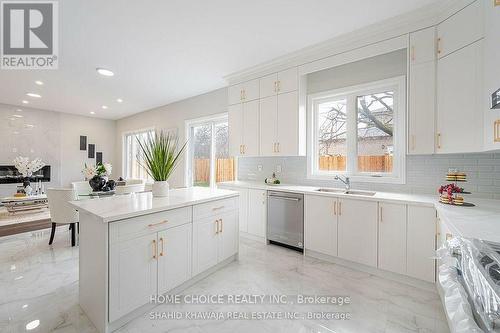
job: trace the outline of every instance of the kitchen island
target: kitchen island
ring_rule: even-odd
[[[154,296],[178,292],[184,289],[237,258],[238,252],[238,193],[234,191],[204,188],[172,189],[168,198],[153,198],[151,193],[139,193],[98,199],[70,202],[80,213],[79,304],[96,327],[99,332],[112,332],[134,318],[146,312],[155,305],[150,302]]]

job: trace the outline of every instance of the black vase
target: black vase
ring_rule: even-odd
[[[93,190],[95,192],[102,191],[103,187],[106,185],[106,181],[103,177],[97,176],[95,176],[89,180],[89,184]]]

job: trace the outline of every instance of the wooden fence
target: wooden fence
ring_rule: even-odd
[[[216,159],[215,168],[216,182],[230,181],[234,180],[234,159],[229,158],[227,159]],[[210,159],[195,159],[195,170],[194,177],[195,175],[194,183],[201,185],[206,184],[207,186],[209,182],[210,172]]]
[[[358,156],[358,170],[361,172],[392,172],[393,164],[393,156],[384,155],[382,156]],[[319,167],[320,170],[332,170],[330,171],[345,170],[346,168],[346,156],[320,156]]]

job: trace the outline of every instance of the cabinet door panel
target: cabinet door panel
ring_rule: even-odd
[[[298,96],[296,91],[278,95],[277,128],[277,134],[278,154],[284,156],[291,156],[298,155],[298,138],[299,133],[298,122],[299,119],[298,114]]]
[[[407,224],[406,218],[407,214],[406,209],[406,205],[386,203],[381,202],[379,205],[379,230],[378,253],[378,268],[389,271],[401,274],[406,274],[406,246]]]
[[[243,135],[243,108],[241,103],[237,104],[228,106],[228,120],[229,142],[229,151],[231,156],[238,156],[242,153]]]
[[[436,65],[434,61],[410,65],[409,92],[409,123],[408,150],[410,154],[433,154],[435,150],[435,112],[436,80]]]
[[[446,56],[451,53],[456,51],[465,46],[476,41],[484,36],[483,12],[482,5],[483,1],[479,0],[466,7],[441,23],[437,26],[438,41],[438,57],[441,58]]]
[[[260,78],[260,98],[263,98],[276,95],[277,93],[277,83],[278,77],[276,73],[273,73],[273,74]]]
[[[337,256],[337,208],[336,210],[337,199],[328,197],[307,195],[305,195],[305,245],[306,251],[310,250],[332,256]]]
[[[243,103],[243,155],[250,156],[259,156],[259,101],[255,100],[247,103]]]
[[[242,86],[239,84],[235,85],[233,85],[228,87],[228,104],[231,105],[241,103],[242,93]]]
[[[478,41],[438,61],[438,92],[437,127],[438,136],[437,153],[454,153],[477,152],[482,150],[483,136],[483,105],[481,96],[483,71],[482,65],[483,41]]]
[[[276,139],[277,125],[278,127],[277,118],[277,96],[272,96],[260,100],[260,156],[269,156],[276,155],[275,149]]]
[[[287,93],[292,91],[296,91],[298,88],[298,69],[295,67],[279,72],[277,76],[278,82],[278,94]]]
[[[243,83],[242,85],[243,93],[243,101],[247,102],[259,99],[259,81],[260,80],[257,79],[249,81]]]
[[[410,34],[410,65],[415,64],[419,64],[427,62],[435,61],[436,57],[436,32],[434,27],[430,27]]]
[[[192,258],[192,224],[189,223],[184,225],[172,228],[158,233],[158,293],[163,294],[180,285],[191,278]]]
[[[149,303],[151,295],[157,294],[157,259],[152,256],[156,254],[157,247],[156,238],[156,233],[126,241],[114,243],[110,245],[109,254],[109,261],[110,265],[109,274],[109,320],[113,321],[143,305]]]
[[[408,221],[407,244],[407,275],[430,282],[435,282],[435,258],[436,240],[436,212],[434,208],[413,206],[408,206]]]
[[[262,237],[266,237],[266,232],[267,198],[267,192],[264,190],[249,189],[248,196],[248,233],[257,236]]]
[[[338,239],[338,254],[341,258],[370,266],[377,267],[377,220],[378,202],[348,199],[339,199]]]
[[[218,263],[218,244],[217,221],[218,217],[210,217],[193,223],[193,276],[198,274],[210,268]]]
[[[225,214],[220,217],[219,249],[218,254],[218,261],[220,262],[230,257],[238,252],[239,236],[238,220],[238,216],[236,212]]]
[[[248,192],[249,190],[245,188],[240,188],[238,189],[232,189],[239,192],[239,230],[244,232],[248,232]]]

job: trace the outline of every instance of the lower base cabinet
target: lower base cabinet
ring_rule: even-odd
[[[374,201],[369,201],[350,199],[339,198],[338,205],[338,256],[341,258],[373,267],[377,267],[377,211],[378,203]]]
[[[433,283],[435,282],[435,276],[436,264],[435,259],[436,255],[435,251],[436,247],[436,221],[437,221],[435,208],[408,205],[407,257],[407,275]]]
[[[238,212],[232,212],[202,219],[193,222],[194,226],[193,243],[193,275],[196,275],[214,266],[218,263],[230,257],[238,252],[238,239],[239,235],[238,224]]]
[[[306,195],[305,197],[304,218],[307,222],[304,227],[305,228],[304,233],[305,238],[304,241],[306,252],[309,250],[333,256],[337,256],[337,207],[338,203],[336,198],[321,196]]]
[[[378,268],[389,271],[401,274],[406,274],[407,270],[407,206],[404,204],[397,204],[393,203],[379,202],[378,259]]]
[[[264,238],[266,237],[267,206],[267,190],[249,189],[248,196],[248,228],[247,232],[252,235]]]

